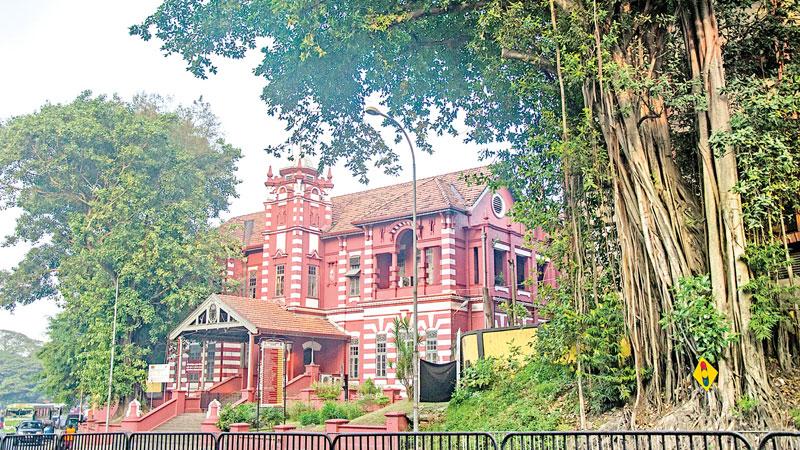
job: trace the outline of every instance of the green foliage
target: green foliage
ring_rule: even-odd
[[[298,415],[298,420],[302,426],[314,425],[323,423],[319,411],[315,410],[310,410],[312,411],[307,411],[303,412]]]
[[[490,388],[498,378],[498,375],[495,360],[492,358],[485,358],[477,360],[474,364],[469,366],[465,369],[460,381],[459,390],[464,390],[468,392],[480,391]]]
[[[298,421],[304,426],[324,423],[326,420],[335,419],[344,419],[351,420],[364,414],[365,410],[363,406],[357,402],[342,402],[326,401],[318,411],[309,405],[297,403],[290,409],[290,417]]]
[[[413,341],[413,329],[409,317],[395,317],[393,321],[393,331],[395,340],[396,358],[393,364],[397,378],[406,389],[406,392],[413,392],[413,354],[414,350]],[[421,342],[422,336],[418,334],[419,342]]]
[[[794,408],[790,410],[790,417],[792,418],[793,424],[796,428],[800,429],[800,408]]]
[[[753,413],[759,405],[760,403],[758,399],[747,395],[743,395],[737,399],[736,406],[737,412],[740,416],[745,417]]]
[[[523,319],[528,316],[528,309],[521,303],[517,302],[512,304],[510,301],[499,303],[499,309],[505,314],[509,317],[514,317],[514,323],[510,323],[511,327],[523,323]]]
[[[570,387],[570,376],[566,368],[550,364],[540,358],[523,364],[516,373],[499,372],[491,384],[481,384],[484,388],[467,387],[464,383],[458,388],[446,411],[445,421],[436,427],[449,431],[507,430],[517,430],[524,431],[564,429],[570,422],[570,416],[574,413],[569,405],[574,404],[573,398],[565,399]],[[503,366],[504,362],[494,362],[499,366]]]
[[[145,365],[164,357],[163,337],[189,309],[223,286],[218,261],[236,254],[236,243],[213,228],[211,223],[228,204],[237,183],[233,174],[240,152],[224,142],[218,133],[216,121],[205,103],[169,110],[159,98],[141,97],[130,102],[84,93],[69,104],[46,104],[36,113],[12,118],[0,126],[0,208],[18,207],[22,212],[8,243],[25,242],[33,246],[16,268],[0,273],[0,304],[8,308],[46,298],[55,298],[64,309],[49,324],[49,340],[39,355],[45,368],[44,388],[58,400],[71,400],[81,390],[97,404],[105,397],[108,376],[115,284],[119,280],[119,325],[117,329],[113,398],[135,396],[145,379]]]
[[[12,403],[40,402],[44,397],[38,386],[38,382],[42,375],[42,366],[36,355],[42,344],[20,333],[0,329],[0,405],[6,405]]]
[[[358,403],[352,402],[339,403],[333,402],[325,402],[319,412],[322,422],[332,419],[346,419],[351,420],[364,414],[362,407]]]
[[[327,401],[331,401],[339,399],[343,391],[343,387],[341,382],[323,383],[325,382],[316,382],[312,384],[312,388],[315,389],[316,395],[322,399]]]
[[[794,307],[798,302],[798,288],[787,284],[781,285],[775,281],[775,274],[785,269],[789,262],[782,244],[778,242],[771,242],[764,244],[752,244],[747,246],[744,258],[753,273],[753,277],[741,289],[752,296],[751,307],[751,320],[749,324],[749,330],[759,339],[763,340],[771,338],[776,327],[781,323],[788,323],[790,315]]]
[[[147,41],[155,36],[163,41],[163,52],[179,54],[187,63],[187,70],[202,78],[217,72],[214,55],[239,58],[264,38],[271,43],[261,49],[265,56],[255,73],[267,81],[262,95],[269,112],[288,122],[288,140],[268,149],[272,154],[290,154],[295,147],[305,154],[319,154],[322,166],[330,166],[341,158],[355,175],[366,181],[366,165],[371,161],[391,174],[399,171],[397,154],[363,118],[364,101],[377,94],[386,108],[397,114],[397,119],[416,135],[419,150],[432,152],[429,136],[447,133],[455,136],[454,120],[460,111],[467,111],[466,124],[471,130],[469,139],[478,143],[511,142],[523,147],[539,118],[543,103],[553,99],[533,89],[517,89],[517,84],[543,85],[547,75],[520,65],[508,66],[499,61],[500,47],[490,39],[486,39],[478,21],[489,6],[479,3],[458,10],[455,3],[448,3],[443,14],[410,15],[410,11],[442,6],[441,2],[430,0],[414,3],[355,0],[333,6],[323,3],[311,5],[296,0],[262,3],[234,3],[218,0],[210,1],[167,0],[149,17],[129,30]]]
[[[370,408],[375,405],[384,406],[389,403],[389,398],[383,395],[381,389],[374,382],[371,378],[367,378],[359,387],[359,403],[366,409]]]
[[[245,403],[235,406],[229,405],[225,405],[220,412],[219,419],[216,426],[223,431],[230,431],[230,425],[236,423],[248,423],[254,430],[257,424],[261,429],[265,428],[269,428],[283,421],[284,416],[282,408],[274,407],[265,407],[257,408],[256,403]]]
[[[315,411],[315,409],[310,405],[306,403],[302,402],[295,402],[288,408],[288,417],[297,421],[302,414]]]
[[[255,423],[255,404],[245,403],[234,407],[230,405],[224,405],[219,414],[219,419],[217,423],[218,428],[223,431],[230,431],[230,425],[234,423]]]
[[[372,378],[367,378],[364,382],[359,385],[358,391],[360,396],[365,397],[369,396],[373,397],[381,394],[381,390],[379,386],[377,386]]]
[[[687,348],[696,359],[702,357],[714,363],[721,356],[724,350],[729,344],[737,339],[736,335],[732,333],[730,325],[722,314],[715,308],[712,296],[710,279],[708,275],[681,278],[674,292],[675,302],[673,311],[666,313],[660,323],[666,329],[673,328],[671,335],[678,349]]]

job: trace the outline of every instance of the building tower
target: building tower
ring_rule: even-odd
[[[298,158],[297,165],[284,168],[275,177],[270,166],[265,184],[268,189],[268,198],[265,202],[265,219],[262,276],[266,292],[262,289],[262,299],[274,299],[290,308],[320,308],[322,269],[321,233],[330,226],[332,219],[332,210],[329,193],[333,186],[330,169],[324,179],[308,160]]]

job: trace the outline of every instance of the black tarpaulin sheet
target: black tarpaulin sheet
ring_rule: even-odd
[[[421,360],[420,363],[420,401],[425,402],[445,402],[450,400],[455,389],[456,380],[457,362],[451,362],[439,364]]]

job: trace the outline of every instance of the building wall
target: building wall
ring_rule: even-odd
[[[402,274],[398,273],[399,243],[403,235],[411,230],[411,220],[407,218],[366,225],[349,234],[327,236],[321,231],[331,226],[332,214],[329,192],[332,186],[330,178],[324,179],[308,168],[300,172],[290,167],[266,182],[272,191],[265,203],[265,230],[253,230],[263,235],[263,245],[249,249],[244,260],[228,260],[227,274],[231,279],[246,280],[247,270],[258,266],[256,298],[276,300],[299,312],[324,315],[357,341],[359,360],[358,379],[373,378],[379,385],[398,385],[393,368],[387,367],[386,376],[378,376],[376,364],[376,338],[382,334],[386,335],[386,356],[390,362],[396,358],[392,322],[393,317],[412,315],[412,287],[400,285]],[[469,213],[452,211],[423,214],[419,217],[418,247],[423,255],[428,247],[433,255],[432,283],[426,283],[427,258],[423,257],[419,269],[419,333],[424,336],[429,331],[436,331],[438,361],[450,361],[456,333],[484,328],[482,295],[485,269],[488,273],[488,284],[496,326],[507,326],[507,318],[496,306],[510,298],[509,267],[503,267],[506,283],[495,283],[495,249],[526,257],[525,275],[535,281],[518,291],[518,300],[529,307],[531,312],[525,323],[535,323],[538,319],[532,305],[540,284],[555,284],[555,269],[537,254],[536,243],[530,249],[524,242],[524,227],[505,216],[500,218],[492,212],[493,193],[486,190]],[[309,297],[309,268],[317,266],[317,297]],[[348,276],[352,257],[359,257],[360,271],[358,278]],[[283,266],[283,295],[277,295],[277,268]],[[513,202],[510,192],[502,190],[497,192],[509,210]],[[339,373],[342,367],[324,367],[321,373]],[[337,364],[349,366],[349,356],[342,355]],[[297,375],[302,367],[292,367],[290,373]],[[538,231],[533,235],[540,240],[547,238]],[[485,232],[487,236],[485,249],[480,236]],[[357,295],[351,288],[356,279],[358,283]],[[386,259],[391,258],[387,272]],[[407,264],[408,273],[414,266]]]

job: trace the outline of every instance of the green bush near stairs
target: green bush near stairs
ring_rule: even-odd
[[[257,422],[261,429],[265,428],[270,429],[275,425],[283,421],[284,413],[282,408],[272,407],[261,407],[259,412],[260,420],[256,421],[257,406],[253,403],[244,403],[236,406],[226,405],[221,410],[217,426],[222,431],[230,431],[230,425],[236,423],[248,423],[254,431]]]

